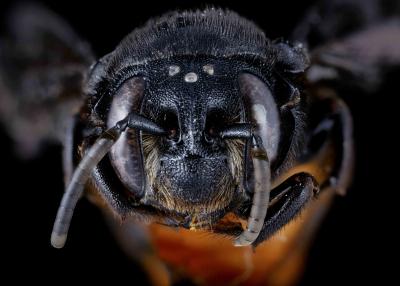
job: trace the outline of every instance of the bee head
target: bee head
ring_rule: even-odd
[[[253,182],[249,143],[245,139],[222,139],[221,132],[232,125],[239,123],[249,123],[259,128],[270,162],[280,167],[286,159],[293,141],[292,113],[281,114],[280,107],[292,97],[294,89],[287,79],[282,80],[286,72],[301,73],[306,65],[302,52],[284,43],[271,43],[254,24],[231,12],[222,12],[218,10],[206,10],[207,18],[198,11],[185,14],[168,15],[137,30],[123,40],[116,50],[103,58],[94,67],[90,76],[87,106],[92,107],[90,122],[104,122],[108,129],[132,112],[139,114],[154,122],[167,131],[162,137],[131,129],[124,133],[110,150],[109,164],[99,164],[94,173],[98,186],[108,185],[107,194],[122,186],[142,205],[185,215],[202,213],[207,214],[223,210],[222,214],[252,197]],[[124,204],[120,204],[121,196],[115,192],[111,198],[117,207]],[[119,180],[109,180],[110,167]],[[288,122],[283,135],[281,125],[283,120]]]

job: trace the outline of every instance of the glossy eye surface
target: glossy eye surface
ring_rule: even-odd
[[[247,106],[251,114],[250,120],[257,124],[259,129],[261,138],[262,138],[264,147],[267,152],[268,156],[271,161],[277,157],[280,137],[280,117],[277,105],[269,88],[266,83],[265,83],[255,75],[248,73],[244,73],[239,76],[239,81],[242,93]]]
[[[124,132],[111,149],[110,154],[111,163],[118,177],[127,189],[134,193],[140,192],[142,188],[143,180],[142,162],[140,154],[139,132],[134,130],[130,130]],[[107,123],[108,127],[114,126],[116,122],[126,117],[131,112],[137,112],[144,92],[145,83],[143,79],[138,77],[134,77],[124,82],[114,95],[108,116],[108,120]]]

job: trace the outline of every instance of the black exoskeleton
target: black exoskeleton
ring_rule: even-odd
[[[32,124],[32,113],[21,116],[9,130],[27,146],[34,146],[44,137],[57,138],[65,143],[64,164],[67,188],[53,229],[52,244],[56,247],[63,247],[75,205],[86,186],[90,186],[109,209],[122,218],[130,217],[193,229],[207,229],[214,232],[238,236],[234,245],[241,246],[261,243],[294,218],[320,190],[332,188],[343,195],[351,177],[353,151],[351,115],[344,102],[338,98],[326,82],[339,80],[342,74],[358,75],[365,80],[358,66],[345,56],[356,47],[362,51],[367,37],[388,32],[398,33],[399,27],[397,22],[382,25],[375,29],[367,29],[354,38],[309,52],[303,42],[270,41],[254,23],[230,11],[211,9],[170,13],[150,21],[127,36],[114,50],[91,65],[93,57],[91,51],[53,16],[37,8],[28,6],[16,12],[22,23],[11,38],[2,46],[1,69],[3,100],[12,102],[12,94],[25,95],[9,114],[15,114],[38,97],[32,108],[42,114],[50,114],[46,127]],[[388,52],[386,44],[381,44],[369,55],[360,54],[360,59],[367,58],[371,64],[384,56],[398,64],[400,57],[397,51]],[[306,165],[322,154],[332,154],[330,160],[319,164],[325,173],[322,177],[298,166]],[[247,220],[247,226],[234,224],[222,227],[218,224],[230,212],[241,220]],[[305,40],[315,29],[307,20],[296,31],[297,38]],[[45,43],[26,50],[31,43],[53,42],[57,61],[47,56]],[[12,56],[26,54],[23,64],[13,65],[21,59]],[[40,72],[31,74],[30,69],[44,64]],[[42,19],[55,24],[43,26]],[[38,136],[27,136],[27,129]]]

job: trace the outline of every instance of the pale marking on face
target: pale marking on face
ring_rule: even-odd
[[[168,72],[169,76],[173,76],[179,73],[180,71],[180,67],[176,65],[172,65],[168,67],[170,68],[169,69]]]
[[[184,78],[184,81],[188,83],[193,83],[197,81],[198,80],[198,76],[197,74],[193,72],[190,72],[186,74]]]
[[[206,64],[208,65],[203,66],[203,71],[209,75],[214,75],[214,66],[210,64]]]

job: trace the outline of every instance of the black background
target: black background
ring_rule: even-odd
[[[98,210],[83,199],[79,204],[75,213],[68,242],[63,251],[51,248],[49,241],[52,226],[63,189],[61,162],[61,147],[48,146],[38,158],[30,161],[19,160],[13,150],[13,143],[4,131],[0,131],[1,157],[1,200],[2,220],[1,233],[3,250],[2,259],[7,265],[5,269],[15,282],[26,279],[32,282],[65,282],[82,281],[139,284],[143,279],[138,268],[118,249]],[[321,227],[311,250],[309,261],[301,285],[333,285],[352,282],[356,283],[388,280],[391,273],[388,256],[395,258],[395,244],[391,241],[392,229],[396,227],[395,223],[389,224],[388,220],[395,217],[393,209],[389,207],[389,201],[396,201],[395,194],[398,189],[393,165],[397,160],[397,145],[394,136],[398,131],[397,107],[395,103],[398,74],[392,73],[382,91],[369,97],[358,93],[344,95],[354,114],[357,161],[354,183],[346,197],[337,197],[333,207]],[[45,1],[46,5],[66,19],[81,36],[90,42],[98,57],[112,50],[125,35],[151,17],[176,8],[190,8],[207,6],[201,1],[165,1],[159,4],[149,0],[120,2],[112,1],[97,1],[93,4],[68,1]],[[246,1],[237,4],[221,1],[208,2],[214,5],[228,7],[253,20],[272,38],[287,36],[309,6],[308,2],[282,0],[261,5],[255,1]],[[11,4],[2,2],[2,15]]]

